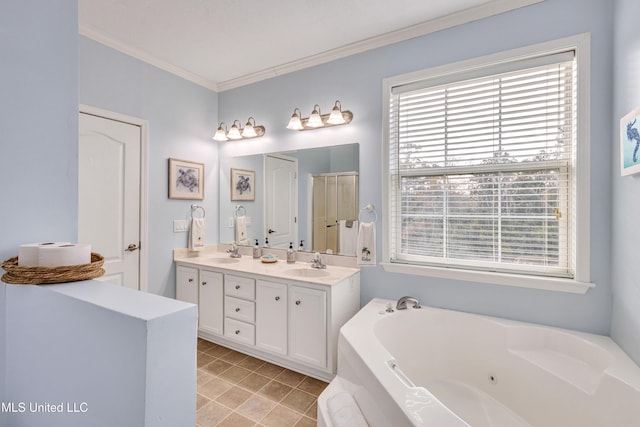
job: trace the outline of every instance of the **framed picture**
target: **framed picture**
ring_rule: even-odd
[[[637,107],[626,115],[620,121],[620,142],[621,164],[621,174],[624,176],[634,174],[640,172],[640,107]]]
[[[231,201],[251,201],[255,200],[255,171],[238,169],[232,169],[230,174],[231,190]]]
[[[196,199],[200,200],[204,199],[204,164],[193,162],[169,158],[169,178],[168,182],[169,194],[169,198],[174,199]]]

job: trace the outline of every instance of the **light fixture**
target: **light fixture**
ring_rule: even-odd
[[[342,111],[342,107],[340,101],[336,101],[330,114],[321,114],[319,105],[315,103],[311,115],[307,118],[302,118],[299,108],[295,108],[287,127],[288,129],[297,130],[309,130],[326,127],[341,125],[350,123],[353,119],[353,115],[351,111]]]
[[[301,120],[301,114],[300,109],[296,107],[287,126],[288,129],[297,130],[301,130],[303,127]]]
[[[235,119],[231,127],[227,132],[225,123],[221,122],[213,138],[215,141],[222,141],[246,139],[260,137],[264,136],[266,130],[264,126],[256,125],[255,119],[250,116],[244,128],[241,127],[241,122]]]
[[[337,100],[334,104],[334,106],[327,120],[328,125],[329,124],[336,125],[344,124],[345,120],[342,114],[341,108],[341,104],[339,100]]]
[[[223,122],[221,122],[214,136],[213,137],[214,140],[219,141],[227,141],[228,139],[226,135],[227,131],[226,130],[226,124]],[[224,124],[224,129],[223,127]]]
[[[254,129],[255,121],[254,117],[249,117],[249,118],[244,128],[241,133],[242,138],[252,138],[257,137],[257,134]],[[253,124],[252,125],[251,120],[253,120]]]
[[[315,104],[312,112],[306,123],[307,126],[312,128],[316,128],[324,126],[324,124],[320,114],[320,109],[319,105]]]

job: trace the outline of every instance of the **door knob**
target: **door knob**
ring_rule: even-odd
[[[133,244],[129,244],[127,248],[124,250],[127,251],[132,252],[137,250],[139,249],[138,245],[131,243]]]
[[[269,235],[270,234],[275,233],[276,231],[271,229],[270,227],[268,230]]]

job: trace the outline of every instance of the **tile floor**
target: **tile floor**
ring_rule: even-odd
[[[197,412],[196,421],[198,427],[228,426],[237,427],[251,426],[278,427],[299,427],[316,426],[317,397],[328,384],[324,382],[252,357],[198,338],[197,377]]]

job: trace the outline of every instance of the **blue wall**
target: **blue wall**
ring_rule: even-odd
[[[36,0],[3,0],[0,5],[0,144],[2,151],[0,163],[3,179],[0,219],[0,260],[16,256],[19,244],[44,240],[75,240],[77,235],[77,35],[77,2],[73,0],[53,0],[44,2]],[[0,291],[0,401],[5,402],[11,399],[6,383],[6,371],[13,369],[7,365],[7,352],[11,345],[6,339],[6,329],[5,294],[7,285],[1,283]],[[0,427],[6,424],[6,414],[0,412]]]
[[[586,119],[591,126],[591,216],[592,250],[591,278],[598,286],[584,295],[580,295],[387,273],[380,267],[362,269],[362,304],[374,297],[396,298],[407,294],[416,296],[426,304],[608,334],[611,318],[610,244],[611,130],[612,53],[613,13],[611,2],[599,0],[548,0],[542,3],[332,62],[218,94],[219,108],[225,118],[255,117],[257,122],[267,127],[267,136],[243,145],[244,153],[280,151],[342,143],[360,143],[360,205],[372,203],[381,210],[382,80],[387,77],[587,32],[591,32],[591,117]],[[285,128],[294,107],[299,107],[306,117],[316,102],[321,105],[323,113],[328,112],[337,98],[345,108],[354,112],[354,120],[350,125],[307,132],[295,132]],[[377,236],[380,253],[383,233],[378,220]],[[221,155],[234,149],[221,147]]]
[[[211,139],[216,126],[218,114],[218,95],[214,92],[180,78],[81,36],[79,42],[79,103],[144,119],[149,122],[148,161],[148,226],[149,292],[170,297],[175,297],[175,270],[172,260],[172,249],[187,247],[187,233],[172,233],[173,220],[190,218],[190,205],[195,202],[204,206],[208,225],[206,229],[205,244],[218,243],[218,176],[217,143]],[[168,157],[205,163],[205,201],[180,200],[168,199]]]
[[[615,83],[613,117],[613,130],[611,139],[612,157],[612,190],[613,195],[612,240],[612,259],[613,307],[612,336],[622,348],[640,364],[640,281],[636,267],[640,258],[640,226],[638,220],[640,216],[640,175],[621,177],[620,156],[619,146],[620,134],[618,128],[619,119],[633,109],[640,106],[640,35],[638,31],[637,20],[640,15],[640,3],[636,0],[618,0],[616,3],[614,41],[614,79]]]

